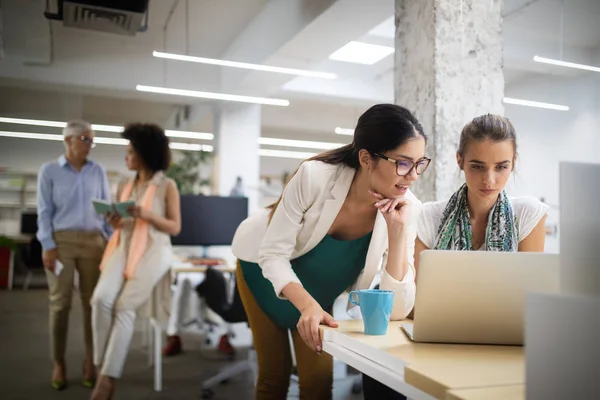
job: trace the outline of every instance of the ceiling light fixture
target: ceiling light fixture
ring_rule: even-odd
[[[66,122],[42,120],[26,119],[16,118],[0,117],[0,123],[5,123],[26,125],[39,126],[63,128],[66,126]],[[165,130],[165,135],[171,137],[203,140],[212,140],[215,136],[211,133],[196,132],[173,130]],[[123,126],[104,125],[98,124],[92,124],[92,129],[96,131],[121,133],[124,129]]]
[[[190,97],[211,99],[216,100],[250,103],[257,104],[279,106],[289,106],[289,100],[258,97],[246,96],[220,93],[196,91],[180,89],[159,87],[141,85],[137,85],[136,90],[144,92]]]
[[[572,68],[590,71],[596,72],[600,72],[600,67],[592,66],[588,65],[569,62],[558,60],[541,57],[536,55],[533,59],[537,62],[549,64],[559,66]]]
[[[231,61],[200,57],[153,51],[153,57],[182,61],[193,62],[197,63],[215,65],[245,69],[301,76],[328,79],[336,79],[337,75],[333,73],[321,72],[273,66]]]
[[[173,149],[182,150],[195,151],[199,151],[212,152],[213,150],[213,146],[211,145],[205,145],[186,143],[170,143],[170,148]]]
[[[20,124],[27,125],[41,126],[52,127],[64,128],[67,124],[65,122],[53,121],[42,120],[26,119],[16,118],[0,117],[0,123]]]
[[[320,142],[310,141],[296,140],[275,138],[259,137],[257,142],[262,145],[267,145],[289,147],[307,148],[316,149],[323,149],[325,150],[338,148],[347,145],[344,143],[334,143]]]
[[[259,149],[259,156],[274,157],[286,158],[301,159],[307,159],[312,157],[316,155],[316,153],[303,152],[289,151],[279,150],[263,149]]]
[[[322,149],[326,150],[340,147],[346,145],[345,143],[333,143],[274,138],[259,137],[258,144],[277,146]],[[14,118],[4,117],[0,117],[0,123],[5,123],[38,126],[62,128],[66,126],[66,122],[43,120]],[[166,135],[170,137],[203,140],[213,140],[214,136],[212,133],[166,130]],[[180,143],[176,144],[170,148],[185,150],[189,149],[196,151],[202,149],[205,151],[212,151],[212,146],[208,145]],[[92,124],[92,128],[96,131],[121,133],[125,127],[120,126],[110,125]],[[102,144],[128,144],[127,140],[119,138],[96,137],[94,142]],[[29,138],[36,138],[27,135],[34,135],[43,136],[42,139],[63,141],[63,135],[47,134],[32,134],[22,132]],[[353,135],[353,130],[347,129],[349,135]],[[337,131],[344,128],[336,128],[336,133],[341,133]],[[13,132],[16,134],[22,134],[19,132]]]
[[[337,127],[335,128],[335,132],[336,134],[345,135],[354,135],[354,129],[350,129],[346,128]]]
[[[563,111],[568,111],[569,107],[567,106],[548,103],[533,101],[519,99],[504,97],[503,101],[507,104],[511,104],[518,105],[533,107]]]
[[[65,137],[61,134],[55,134],[33,133],[20,132],[0,131],[0,137],[5,137],[27,139],[49,140],[54,141],[63,141]],[[213,151],[213,146],[209,145],[205,145],[184,143],[172,142],[170,144],[170,148],[174,149],[194,151],[205,151],[209,152]],[[127,145],[129,140],[118,138],[94,137],[94,144]]]
[[[33,139],[55,141],[63,141],[64,139],[63,135],[57,134],[32,133],[18,132],[0,131],[0,137],[18,138],[25,139]],[[259,149],[259,156],[299,159],[307,159],[317,154],[315,153],[264,149]],[[184,143],[170,143],[170,147],[173,149],[195,151],[202,151],[211,152],[215,149],[210,145],[204,145]],[[125,145],[127,144],[127,140],[118,138],[113,138],[95,137],[93,142],[100,144]]]
[[[337,50],[329,56],[329,59],[334,60],[368,65],[372,65],[376,63],[394,52],[394,47],[376,45],[355,41],[351,41]]]
[[[0,137],[20,138],[27,139],[37,139],[44,140],[61,141],[65,140],[63,135],[53,134],[27,133],[23,132],[18,132],[0,131]]]

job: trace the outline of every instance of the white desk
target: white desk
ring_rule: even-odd
[[[170,270],[174,273],[204,273],[210,268],[214,269],[215,271],[219,271],[225,273],[235,273],[235,267],[231,267],[226,265],[217,265],[213,266],[204,266],[182,267],[174,267]]]
[[[336,329],[323,327],[323,350],[338,358],[362,372],[415,400],[446,399],[450,391],[525,384],[525,372],[523,348],[519,346],[492,346],[431,344],[415,343],[409,340],[400,327],[400,322],[390,322],[386,336],[369,336],[363,334],[363,323],[360,319],[359,320],[339,321],[340,327]]]
[[[471,389],[453,390],[449,391],[446,400],[525,400],[525,385],[509,385],[507,386],[501,386],[481,388]]]

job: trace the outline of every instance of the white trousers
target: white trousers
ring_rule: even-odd
[[[202,273],[177,273],[177,280],[171,302],[171,310],[166,332],[168,336],[178,335],[184,318],[188,313],[190,303],[197,305],[199,300],[193,290],[205,279],[205,275]]]
[[[137,310],[149,299],[154,287],[168,270],[169,266],[168,258],[156,257],[154,265],[144,265],[140,264],[134,277],[126,280],[123,275],[125,264],[123,255],[116,251],[103,270],[91,300],[92,308],[92,321],[94,352],[94,364],[101,369],[101,374],[115,378],[120,378],[134,331],[134,325]]]

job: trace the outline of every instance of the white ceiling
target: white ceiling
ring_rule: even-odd
[[[352,40],[394,47],[394,0],[208,0],[202,1],[150,0],[148,31],[129,37],[63,27],[61,22],[48,22],[43,15],[46,0],[0,0],[4,49],[4,57],[0,62],[0,86],[43,90],[85,100],[84,116],[106,119],[94,123],[119,123],[118,118],[128,118],[123,111],[127,103],[137,110],[147,109],[152,119],[166,124],[178,104],[186,103],[201,104],[191,129],[208,130],[206,115],[211,103],[175,97],[135,92],[136,83],[208,91],[224,91],[241,94],[283,97],[292,101],[289,107],[263,107],[263,129],[272,136],[324,138],[331,142],[341,138],[332,133],[336,126],[352,127],[360,113],[372,103],[393,101],[393,56],[389,56],[373,65],[361,65],[329,60],[328,55]],[[533,75],[554,73],[571,74],[579,72],[553,68],[532,61],[534,54],[559,58],[561,42],[565,59],[586,63],[600,48],[600,0],[564,0],[564,36],[560,38],[561,0],[504,0],[505,74],[508,86]],[[151,57],[153,50],[324,71],[337,73],[338,80],[326,80],[257,72],[248,72],[198,64],[162,60]],[[41,102],[32,102],[23,109],[11,108],[12,114],[39,114],[51,119]],[[144,115],[136,111],[135,117]]]

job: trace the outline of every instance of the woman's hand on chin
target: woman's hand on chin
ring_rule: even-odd
[[[395,232],[403,229],[408,222],[410,217],[411,205],[409,200],[404,197],[390,199],[385,197],[379,193],[369,189],[369,192],[376,201],[374,205],[383,215],[388,227],[388,232]]]

